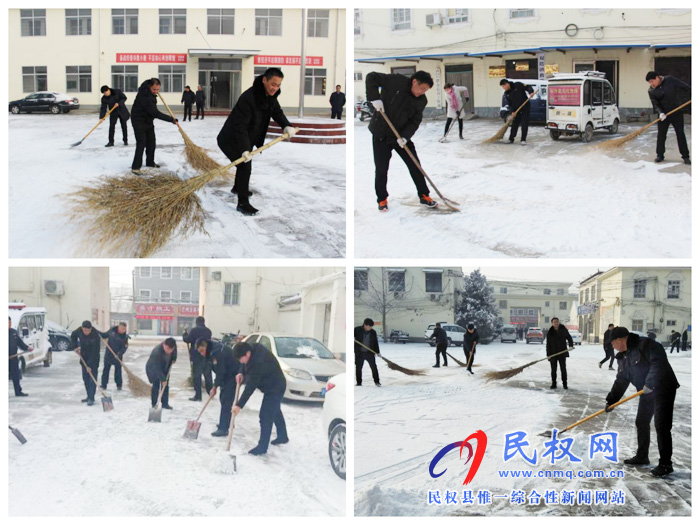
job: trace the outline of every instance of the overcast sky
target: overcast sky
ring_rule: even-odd
[[[119,265],[115,266],[111,266],[109,274],[110,278],[110,287],[131,286],[133,285],[133,281],[132,274],[134,267],[132,266],[124,266]]]

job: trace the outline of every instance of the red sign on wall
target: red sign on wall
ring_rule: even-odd
[[[179,305],[179,315],[185,317],[195,317],[199,315],[199,305]]]
[[[116,63],[175,63],[182,64],[187,63],[187,54],[159,53],[117,53],[116,58]]]
[[[555,86],[549,85],[549,105],[554,106],[580,106],[580,94],[581,86]]]
[[[283,56],[261,55],[256,55],[254,58],[254,64],[257,65],[280,66],[299,66],[301,62],[301,56]],[[323,57],[314,57],[306,56],[306,66],[323,66]]]
[[[175,315],[176,311],[174,305],[162,304],[135,304],[135,313],[138,315]]]

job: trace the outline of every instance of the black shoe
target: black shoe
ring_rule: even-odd
[[[123,143],[126,147],[128,144],[128,140],[124,139],[123,142]]]
[[[164,404],[163,406],[162,404],[162,408],[167,410],[171,410],[174,408],[168,404]]]
[[[375,386],[379,387],[382,386],[380,382],[378,380],[376,383],[375,381]]]
[[[356,383],[355,387],[356,386],[362,386],[362,383]]]
[[[82,403],[86,403],[90,400],[87,398],[83,399],[81,401]]]
[[[121,391],[122,390],[122,386],[120,385],[118,385],[117,388],[118,391]]]
[[[228,433],[226,430],[218,429],[216,431],[211,433],[211,436],[216,437],[225,437],[229,434]]]
[[[433,368],[438,368],[441,366],[438,364],[434,365],[433,364]]]
[[[94,400],[88,400],[87,402],[87,406],[93,406],[95,404]]]
[[[249,451],[248,453],[252,455],[264,455],[268,452],[259,445]]]
[[[640,458],[639,456],[635,455],[634,457],[627,459],[624,460],[624,464],[631,465],[645,465],[649,464],[649,460],[648,457]]]
[[[191,398],[188,399],[191,401],[200,401],[203,399],[200,397],[195,396]]]
[[[657,156],[654,161],[655,163],[659,163],[665,160],[663,156]]]
[[[284,438],[284,439],[278,437],[274,440],[271,441],[271,444],[274,445],[280,445],[285,444],[289,442],[289,440],[288,438]]]
[[[14,395],[17,397],[28,397],[28,394],[24,393],[25,392],[21,392],[17,394]]]
[[[231,189],[231,193],[238,195],[238,190],[235,186]],[[253,192],[249,190],[248,193],[248,197],[252,196],[253,194]]]
[[[550,389],[556,389],[557,387],[556,383],[552,383],[552,386],[551,384]]]
[[[568,391],[568,387],[566,383],[565,384],[564,382],[563,387],[566,391],[567,389]]]
[[[610,371],[614,371],[614,368],[610,367],[609,368],[608,370]]]
[[[102,391],[103,390],[107,390],[107,386],[101,386]]]
[[[248,216],[252,216],[258,213],[259,210],[254,207],[248,203],[244,203],[244,204],[239,203],[237,206],[237,211],[241,212],[243,214]]]
[[[508,143],[512,144],[514,143],[514,139],[510,138],[508,139]]]
[[[107,147],[113,147],[114,145],[114,143],[113,142],[109,142],[104,146]]]
[[[443,365],[445,367],[449,366],[448,365],[446,361]]]
[[[158,168],[162,167],[158,164],[155,163],[151,165],[147,165],[147,167],[156,168]]]
[[[422,195],[420,198],[420,204],[424,205],[430,208],[435,208],[439,204],[427,195]]]
[[[691,162],[689,158],[683,158],[683,161],[685,165],[691,165]]]
[[[600,362],[599,363],[599,368],[603,369],[602,368],[602,364],[604,363]]]
[[[199,118],[200,117],[195,117],[194,121],[195,120],[198,120]]]
[[[473,375],[475,373],[470,369],[467,370]]]
[[[460,134],[459,139],[463,140],[465,138],[461,135]]]
[[[666,465],[660,464],[650,471],[651,475],[655,477],[664,477],[672,473],[674,470],[671,464]]]

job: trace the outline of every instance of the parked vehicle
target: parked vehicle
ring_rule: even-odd
[[[47,320],[46,323],[48,331],[49,339],[52,351],[66,351],[70,350],[71,340],[71,331],[57,323]]]
[[[35,112],[50,112],[53,114],[67,113],[72,110],[76,110],[80,108],[79,100],[75,97],[65,94],[57,92],[42,91],[33,93],[24,98],[9,102],[9,111],[14,114],[18,114],[22,112],[30,113]]]
[[[540,80],[520,79],[515,79],[514,82],[520,82],[527,86],[532,86],[533,90],[535,94],[530,101],[530,122],[546,122],[547,118],[547,89],[548,91],[547,81]],[[505,122],[517,108],[511,108],[506,97],[504,92],[502,96],[502,106],[500,110],[500,116]]]
[[[328,442],[328,451],[330,463],[333,470],[340,478],[346,479],[346,374],[342,373],[329,379],[326,386],[326,394],[323,406],[323,426]]]
[[[615,92],[610,82],[604,78],[606,74],[594,71],[568,74],[556,73],[548,82],[548,100],[547,127],[553,140],[557,140],[562,136],[579,135],[584,142],[591,142],[595,131],[605,130],[612,134],[617,133],[620,119],[619,110],[615,100]]]
[[[517,343],[517,335],[515,327],[511,325],[505,325],[502,330],[500,336],[500,342],[502,343],[506,342],[510,342]]]
[[[22,303],[9,303],[9,315],[12,325],[17,331],[23,342],[33,349],[32,351],[22,352],[18,359],[21,372],[24,373],[27,367],[42,365],[48,368],[52,362],[52,352],[46,322],[46,309],[42,307],[29,307]]]
[[[528,330],[525,336],[526,343],[529,344],[530,342],[543,344],[544,340],[544,335],[542,329],[538,327],[532,327],[527,329]]]
[[[389,338],[392,343],[399,343],[406,344],[409,339],[409,333],[399,330],[392,330],[390,334],[390,338]]]
[[[574,345],[581,345],[582,343],[582,338],[581,333],[577,330],[569,330],[569,334],[570,334],[574,343]]]
[[[285,398],[293,400],[308,401],[323,401],[326,391],[326,384],[332,376],[345,372],[345,364],[334,356],[332,352],[316,339],[307,337],[283,334],[265,333],[252,333],[244,338],[244,343],[258,343],[270,350],[277,359],[284,374],[287,382],[287,389],[285,393]]]
[[[372,117],[375,111],[374,107],[367,101],[362,101],[360,102],[356,102],[355,107],[355,111],[357,116],[359,116],[359,120],[363,121]]]
[[[454,324],[442,323],[441,321],[441,326],[446,332],[448,340],[448,347],[453,345],[456,346],[460,346],[463,344],[464,336],[466,329]],[[430,338],[435,328],[435,324],[430,324],[425,332],[425,338],[429,345],[433,347],[436,346],[436,341]]]

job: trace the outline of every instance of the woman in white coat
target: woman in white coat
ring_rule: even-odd
[[[469,100],[469,93],[467,88],[463,86],[456,86],[448,82],[444,87],[447,101],[447,119],[443,138],[446,137],[452,123],[455,118],[458,120],[459,130],[459,135],[460,139],[463,139],[463,123],[464,107]]]

